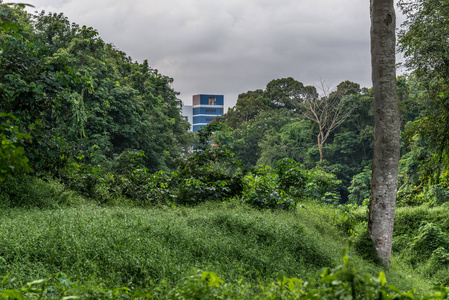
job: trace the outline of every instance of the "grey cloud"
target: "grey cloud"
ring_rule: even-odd
[[[137,0],[131,1],[109,0],[67,0],[63,1],[35,0],[36,10],[43,9],[54,12],[64,12],[71,21],[96,28],[105,41],[112,43],[136,60],[148,59],[152,67],[175,79],[174,88],[180,91],[182,100],[190,103],[192,93],[223,93],[231,105],[235,102],[237,94],[263,87],[272,79],[290,76],[306,84],[316,84],[321,77],[334,86],[347,79],[357,82],[364,86],[370,86],[369,27],[369,1],[363,0],[209,0]]]

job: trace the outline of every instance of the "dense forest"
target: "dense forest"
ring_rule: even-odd
[[[400,1],[399,6],[407,18],[398,34],[398,48],[406,56],[402,67],[408,72],[396,79],[401,115],[401,154],[392,266],[385,270],[373,257],[366,231],[366,212],[370,196],[374,135],[373,89],[350,81],[343,81],[334,88],[326,86],[307,86],[292,77],[271,80],[264,89],[240,93],[235,106],[195,135],[181,115],[182,102],[171,85],[173,79],[150,67],[148,61],[137,62],[114,46],[102,40],[95,29],[70,22],[62,13],[27,13],[23,5],[0,5],[0,298],[10,299],[78,297],[82,298],[221,299],[420,299],[427,294],[437,300],[449,296],[449,206],[449,63],[448,59],[449,5],[439,0],[420,0],[416,2]]]
[[[362,205],[364,200],[369,198],[373,149],[373,100],[372,89],[362,88],[357,83],[346,81],[339,84],[334,91],[330,91],[324,86],[322,92],[311,86],[305,86],[300,82],[292,78],[274,79],[266,85],[265,90],[248,91],[239,95],[236,106],[230,109],[228,113],[216,120],[224,125],[213,139],[217,144],[232,151],[244,166],[251,168],[256,166],[265,165],[275,168],[278,161],[284,158],[290,158],[301,164],[304,170],[319,170],[335,175],[338,182],[335,196],[339,203],[350,203]],[[425,99],[423,83],[414,75],[397,77],[397,86],[400,99],[402,137],[399,200],[404,205],[421,203],[416,197],[429,192],[444,191],[447,186],[447,179],[444,174],[448,164],[444,161],[444,148],[433,147],[434,143],[429,140],[432,135],[425,131],[423,121],[428,119],[431,111],[439,108],[429,106]],[[307,97],[312,97],[313,107],[306,101]]]

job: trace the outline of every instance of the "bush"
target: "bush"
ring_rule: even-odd
[[[124,182],[118,178],[121,176],[116,175],[103,166],[99,165],[92,165],[88,163],[79,161],[71,161],[65,169],[62,177],[65,183],[72,189],[78,192],[84,196],[102,203],[109,203],[122,195],[123,185],[120,183]]]
[[[444,204],[449,202],[449,189],[447,185],[441,184],[437,184],[439,185],[432,185],[427,188],[424,189],[425,198],[426,198],[428,204],[432,206],[436,206]]]
[[[413,264],[415,264],[427,261],[437,249],[441,247],[449,249],[449,238],[447,233],[443,232],[440,227],[431,223],[423,224],[419,229],[418,234],[414,237],[412,243],[407,251],[409,251],[408,260]]]
[[[365,167],[362,172],[354,176],[351,181],[351,186],[347,189],[350,193],[348,198],[350,203],[356,204],[358,205],[362,205],[365,199],[369,199],[371,190],[371,172],[372,172],[370,167]]]
[[[315,168],[307,171],[307,182],[305,186],[304,195],[305,199],[317,200],[327,204],[337,204],[341,196],[336,192],[338,188],[341,183],[334,174],[324,172],[321,168]]]
[[[220,129],[219,125],[215,124],[210,124],[198,131],[198,141],[191,156],[185,160],[180,162],[180,166],[178,171],[172,174],[174,192],[176,193],[176,202],[181,204],[194,205],[210,200],[225,199],[241,194],[243,187],[243,172],[240,167],[240,162],[234,159],[234,154],[227,149],[211,145],[211,141],[213,132]]]
[[[364,227],[360,230],[366,231],[366,220],[367,208],[364,206],[360,206],[353,204],[346,204],[342,205],[337,205],[336,218],[335,222],[337,227],[342,230],[345,234],[349,233],[353,233],[361,227]]]
[[[300,164],[291,159],[281,159],[277,164],[275,172],[269,167],[264,165],[256,167],[252,172],[244,178],[244,188],[242,198],[244,202],[259,208],[281,208],[286,209],[295,207],[298,201],[305,200],[317,200],[326,204],[337,204],[340,199],[340,195],[336,192],[341,181],[337,180],[335,175],[325,172],[318,168],[306,171],[302,169]]]
[[[295,208],[296,203],[285,191],[279,188],[279,176],[275,173],[272,170],[269,166],[261,166],[248,175],[244,179],[244,187],[242,197],[242,201],[258,208],[266,208],[275,209],[277,208],[286,209]]]
[[[399,188],[397,195],[397,205],[398,207],[409,206],[417,206],[422,205],[425,201],[423,198],[419,188],[415,186],[412,187],[408,186],[403,186]]]
[[[17,120],[12,114],[0,113],[0,121],[3,121],[3,118],[6,118],[6,122],[0,122],[0,182],[11,176],[19,171],[30,172],[32,170],[28,163],[29,159],[25,155],[25,150],[21,145],[25,141],[31,141],[31,135],[19,131],[19,127],[14,124]]]
[[[145,206],[151,204],[169,203],[174,199],[171,183],[172,179],[170,175],[162,171],[153,174],[148,173],[148,169],[143,166],[145,156],[142,151],[132,150],[126,150],[116,157],[111,161],[103,161],[96,164],[89,163],[82,155],[73,160],[67,165],[62,174],[62,178],[70,188],[95,201],[104,204],[131,203]]]
[[[444,277],[445,277],[449,274],[447,268],[449,265],[449,253],[444,247],[440,247],[436,249],[435,249],[423,268],[424,269],[424,273],[429,276],[433,276],[437,273],[440,273],[440,275],[446,273]],[[449,277],[445,278],[440,278],[439,280],[440,282],[434,282],[437,284],[441,284],[441,279],[442,280],[446,280],[446,282],[449,278]]]
[[[278,161],[276,167],[276,173],[278,177],[279,187],[282,190],[286,191],[290,196],[301,198],[304,192],[304,187],[306,186],[307,176],[307,172],[303,169],[301,165],[293,160],[294,159],[285,158]]]
[[[423,204],[427,204],[430,206],[438,206],[449,202],[449,189],[447,184],[437,184],[435,185],[428,185],[421,187],[409,187],[405,186],[400,188],[398,192],[398,206],[418,206]]]
[[[86,201],[73,191],[69,190],[65,185],[52,178],[39,178],[28,175],[18,177],[18,176],[6,178],[0,186],[0,208],[24,207],[29,208],[33,207],[42,208],[57,208],[63,206],[69,206],[83,203]]]

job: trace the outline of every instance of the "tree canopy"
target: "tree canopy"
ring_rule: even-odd
[[[87,162],[111,160],[125,151],[138,150],[145,151],[145,166],[152,171],[174,168],[176,159],[187,149],[191,139],[188,129],[190,125],[179,115],[182,104],[177,97],[178,93],[171,88],[172,78],[163,75],[150,67],[148,61],[136,62],[112,45],[104,42],[93,28],[72,23],[62,14],[40,12],[35,15],[29,15],[22,10],[13,8],[2,20],[16,25],[1,32],[0,47],[2,54],[0,58],[0,112],[14,114],[20,127],[31,135],[33,142],[23,145],[34,169],[54,169],[74,154],[81,155]],[[35,130],[29,130],[28,125],[37,123]]]

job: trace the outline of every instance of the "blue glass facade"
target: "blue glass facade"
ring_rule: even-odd
[[[206,126],[214,120],[218,115],[223,115],[224,105],[224,95],[217,95],[201,94],[199,95],[193,95],[193,131],[195,132]]]
[[[218,108],[202,107],[198,107],[193,109],[193,114],[196,115],[216,115],[222,115],[223,113],[223,108]]]

